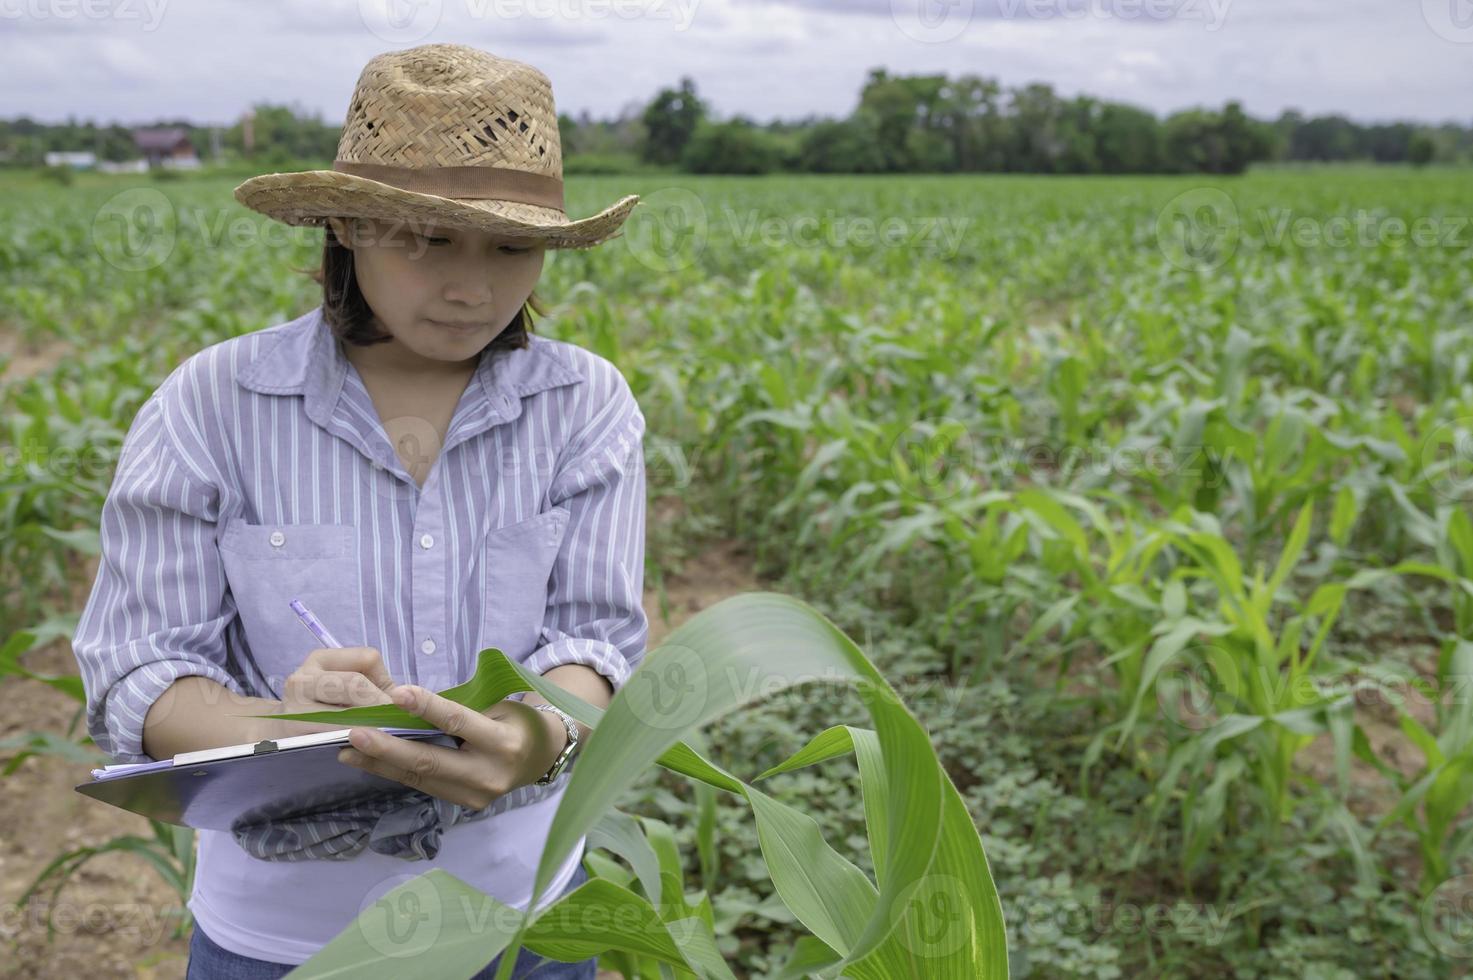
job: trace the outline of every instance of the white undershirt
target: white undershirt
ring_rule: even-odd
[[[503,811],[475,822],[454,826],[442,833],[441,847],[434,861],[408,861],[366,849],[350,860],[264,861],[242,851],[228,831],[201,830],[193,890],[187,905],[207,937],[223,948],[251,958],[298,965],[310,959],[385,893],[437,867],[508,905],[525,910],[530,902],[533,874],[564,789],[538,801]],[[539,903],[539,910],[556,901],[577,869],[587,837],[580,838]],[[486,921],[492,913],[491,907],[470,909],[471,921]],[[420,940],[412,935],[406,941],[413,945]]]

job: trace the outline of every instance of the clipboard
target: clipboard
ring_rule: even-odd
[[[230,830],[236,822],[264,812],[286,814],[355,800],[389,791],[410,792],[406,785],[338,761],[337,754],[348,742],[349,728],[200,750],[149,763],[124,764],[91,769],[93,781],[76,786],[76,791],[119,808],[170,824],[201,829]],[[454,747],[460,741],[438,729],[377,727],[387,734]]]

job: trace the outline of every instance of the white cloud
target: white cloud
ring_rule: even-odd
[[[127,121],[180,116],[206,123],[232,120],[254,101],[293,102],[340,120],[363,63],[378,52],[437,40],[464,43],[531,62],[553,78],[559,110],[608,115],[690,75],[718,113],[765,118],[847,114],[870,68],[883,67],[894,73],[978,73],[1012,86],[1043,80],[1065,95],[1086,94],[1142,105],[1158,113],[1238,99],[1255,115],[1271,117],[1288,106],[1312,113],[1341,112],[1358,119],[1469,117],[1465,93],[1473,87],[1473,43],[1455,44],[1429,27],[1420,1],[1354,0],[1171,0],[1178,16],[1164,21],[1126,15],[1160,0],[926,0],[937,9],[970,12],[960,31],[942,43],[925,43],[904,29],[919,0],[271,0],[249,4],[219,0],[175,0],[163,8],[155,30],[121,16],[63,22],[27,11],[47,11],[46,0],[0,0],[0,57],[11,83],[0,90],[0,115],[60,119],[66,116]]]

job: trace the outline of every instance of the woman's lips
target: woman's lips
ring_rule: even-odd
[[[485,324],[479,323],[460,324],[430,319],[426,321],[437,327],[455,332],[468,333],[484,328]]]

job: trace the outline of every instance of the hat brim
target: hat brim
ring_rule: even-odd
[[[549,248],[588,248],[613,237],[640,199],[637,195],[628,195],[593,216],[570,221],[562,211],[539,206],[491,199],[458,199],[404,190],[372,179],[329,170],[258,175],[235,187],[234,198],[245,207],[288,225],[323,227],[330,216],[394,219],[454,227],[535,240]]]

